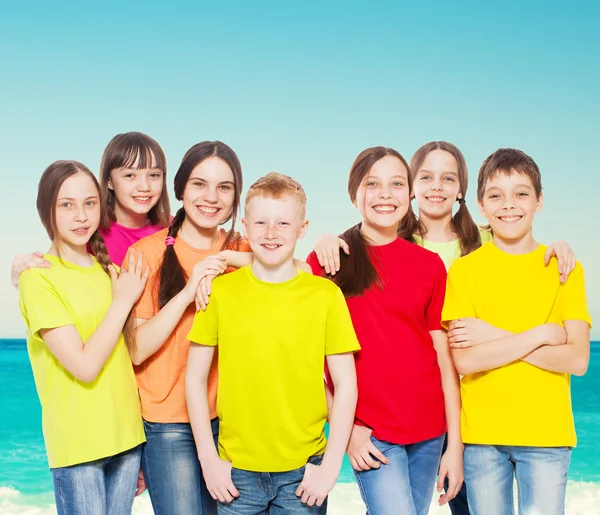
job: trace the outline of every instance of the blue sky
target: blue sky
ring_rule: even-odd
[[[600,268],[595,257],[600,245],[594,238],[598,217],[591,194],[600,186],[597,162],[600,78],[598,25],[600,10],[593,2],[504,2],[496,6],[471,2],[364,2],[286,2],[168,3],[137,2],[131,3],[14,2],[0,11],[0,46],[2,54],[0,77],[0,164],[6,197],[0,208],[5,223],[0,246],[0,267],[6,271],[0,287],[3,336],[22,336],[23,330],[8,272],[14,253],[48,248],[48,240],[38,220],[35,205],[37,183],[42,170],[55,159],[78,159],[97,171],[103,148],[115,133],[136,130],[150,134],[162,144],[169,162],[170,185],[182,155],[194,142],[219,138],[234,148],[242,161],[246,186],[268,171],[278,170],[300,179],[308,193],[311,225],[306,240],[300,243],[298,255],[304,257],[320,232],[340,232],[358,220],[345,192],[348,170],[358,151],[377,144],[395,147],[408,159],[421,144],[434,139],[450,140],[463,150],[472,175],[468,203],[475,214],[474,187],[477,170],[484,158],[498,147],[513,146],[528,152],[541,166],[546,197],[545,208],[536,221],[535,235],[543,243],[562,238],[570,242],[586,269],[589,302],[593,318],[600,317]]]

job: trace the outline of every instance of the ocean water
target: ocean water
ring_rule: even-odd
[[[51,475],[48,469],[41,429],[41,412],[28,359],[24,340],[0,340],[0,471],[0,514],[46,515],[54,513]],[[600,514],[600,342],[593,342],[589,370],[583,378],[574,377],[572,381],[573,406],[579,443],[573,453],[569,476],[568,499],[568,515]],[[330,498],[330,514],[356,514],[365,513],[347,460],[340,475],[339,481]],[[135,503],[134,514],[152,514],[148,497],[145,493]],[[447,509],[432,505],[431,514],[450,513]]]

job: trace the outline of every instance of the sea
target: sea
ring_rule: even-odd
[[[41,411],[27,354],[25,339],[0,339],[0,514],[44,515],[55,514],[51,475],[48,468],[41,428]],[[600,342],[593,342],[589,369],[585,377],[572,377],[572,399],[579,445],[573,451],[569,477],[567,500],[567,515],[600,515]],[[329,513],[333,515],[357,515],[365,512],[350,466],[346,459],[336,486],[329,499]],[[135,501],[133,514],[138,515],[152,514],[149,498],[146,492]],[[430,514],[449,514],[447,507],[439,507],[433,501]]]

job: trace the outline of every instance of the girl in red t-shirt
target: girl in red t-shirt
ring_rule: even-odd
[[[360,153],[351,168],[348,186],[350,198],[361,214],[362,222],[346,231],[342,237],[348,243],[350,254],[341,256],[340,271],[332,278],[344,292],[361,347],[356,356],[358,387],[358,401],[354,426],[348,447],[348,454],[369,513],[373,515],[395,513],[419,515],[428,513],[446,430],[449,436],[448,448],[441,460],[438,489],[448,477],[450,485],[448,493],[441,496],[442,504],[455,496],[463,480],[462,445],[460,431],[460,408],[459,379],[452,363],[446,337],[440,323],[445,290],[446,270],[439,256],[411,242],[418,222],[411,208],[412,182],[407,162],[396,150],[374,146]],[[316,274],[326,275],[314,252],[307,259]]]

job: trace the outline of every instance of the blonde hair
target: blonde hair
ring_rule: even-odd
[[[307,201],[305,192],[301,184],[289,176],[276,172],[271,172],[265,176],[260,178],[254,183],[250,187],[247,193],[245,201],[245,211],[250,200],[255,197],[264,197],[278,199],[288,195],[296,199],[302,205],[305,211]]]

